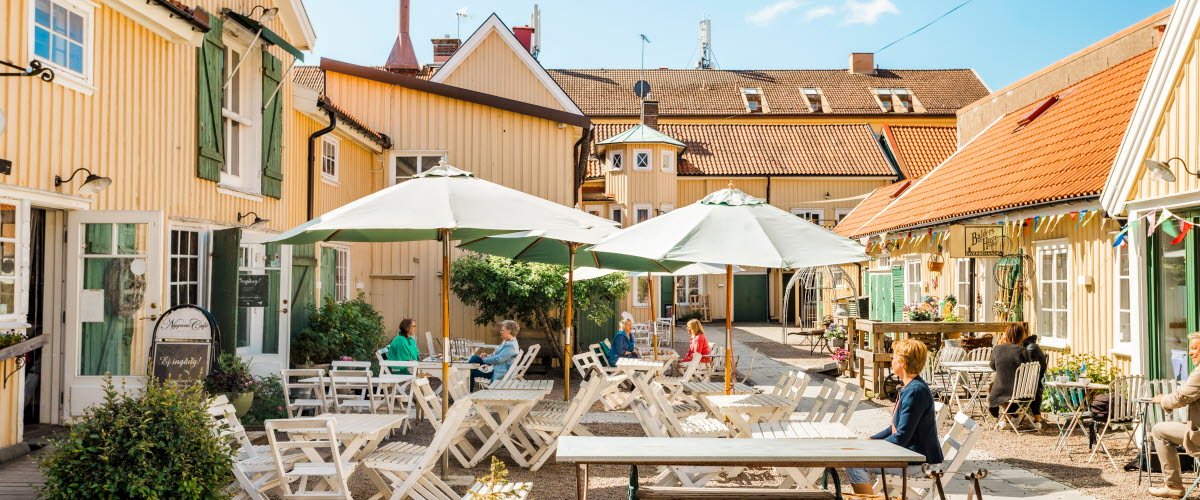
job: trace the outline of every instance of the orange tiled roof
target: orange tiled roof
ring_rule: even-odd
[[[904,193],[873,218],[857,228],[842,231],[853,237],[946,221],[991,211],[1031,206],[1074,198],[1098,196],[1111,169],[1118,148],[1154,54],[1153,49],[1114,66],[1057,93],[1059,100],[1022,128],[1019,123],[1047,100],[1037,101],[1002,117],[943,164],[918,180]]]
[[[915,182],[913,179],[906,179],[874,190],[835,226],[834,232],[847,236],[851,236],[856,234],[855,230],[870,220],[898,196],[897,194],[905,184]]]
[[[957,127],[947,126],[883,125],[882,133],[894,155],[897,165],[906,178],[915,178],[929,172],[957,150]]]
[[[930,114],[953,114],[960,108],[989,94],[988,89],[973,71],[968,69],[925,70],[879,70],[876,75],[853,74],[845,70],[702,70],[668,69],[646,70],[628,69],[559,69],[547,71],[588,116],[640,116],[640,99],[632,92],[633,84],[644,77],[651,86],[650,98],[660,102],[659,115],[710,115],[723,116],[747,114],[740,88],[760,88],[770,114],[809,114],[810,110],[801,89],[808,87],[821,89],[832,114],[885,114],[872,95],[873,88],[907,88]]]
[[[323,95],[325,88],[325,78],[324,71],[318,66],[297,65],[293,70],[293,83],[316,90]]]
[[[679,176],[735,175],[811,175],[890,176],[897,175],[867,124],[820,124],[816,125],[774,124],[660,124],[658,130],[688,145],[680,158],[677,171]],[[627,129],[631,123],[604,123],[596,125],[596,140],[603,140]],[[586,177],[602,177],[603,171],[597,160],[590,160]]]

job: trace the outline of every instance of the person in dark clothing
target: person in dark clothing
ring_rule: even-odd
[[[1040,347],[1037,335],[1028,335],[1023,342],[1023,345],[1026,349],[1029,361],[1035,361],[1039,363],[1040,367],[1038,379],[1038,385],[1035,398],[1031,404],[1030,411],[1033,421],[1033,425],[1035,429],[1040,429],[1042,420],[1041,411],[1042,400],[1044,389],[1043,385],[1047,369],[1048,361],[1047,357]]]
[[[992,415],[998,418],[997,429],[1002,428],[1007,425],[1000,415],[1001,411],[1007,408],[1013,394],[1017,369],[1024,363],[1029,361],[1027,350],[1022,344],[1026,330],[1018,323],[1012,323],[1000,337],[1000,343],[993,348],[990,366],[994,371],[994,376],[988,396],[989,409]]]

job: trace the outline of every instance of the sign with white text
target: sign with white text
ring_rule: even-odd
[[[182,305],[171,308],[160,317],[155,325],[153,340],[197,340],[210,341],[214,339],[215,321],[207,311],[197,306],[189,305]]]

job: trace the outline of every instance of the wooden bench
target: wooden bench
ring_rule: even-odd
[[[721,487],[707,488],[681,487],[660,487],[649,486],[637,488],[631,498],[642,500],[677,500],[700,499],[745,499],[768,500],[824,500],[837,498],[835,494],[820,490],[794,490],[763,488],[725,488]]]

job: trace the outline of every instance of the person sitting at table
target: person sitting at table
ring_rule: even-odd
[[[1032,426],[1034,430],[1040,430],[1042,422],[1041,408],[1044,389],[1044,381],[1048,364],[1048,359],[1038,343],[1038,335],[1028,335],[1023,342],[1023,345],[1026,349],[1029,360],[1038,362],[1040,366],[1038,377],[1038,383],[1034,399],[1030,406],[1030,413],[1032,417]],[[1025,333],[1025,329],[1020,322],[1014,324]]]
[[[416,323],[414,319],[406,318],[399,323],[399,332],[387,347],[387,361],[419,361],[419,354],[415,338],[416,330]],[[393,368],[391,373],[398,374],[410,375],[408,368]]]
[[[1196,366],[1190,373],[1187,379],[1172,393],[1155,395],[1150,401],[1169,411],[1187,406],[1187,422],[1164,421],[1153,425],[1152,432],[1155,449],[1162,467],[1162,472],[1167,476],[1165,486],[1149,488],[1148,493],[1152,496],[1166,498],[1182,498],[1185,492],[1180,472],[1180,461],[1177,447],[1182,446],[1189,455],[1200,455],[1200,431],[1196,431],[1200,426],[1200,332],[1194,332],[1188,335],[1189,345],[1188,353]]]
[[[618,358],[639,358],[631,332],[633,323],[632,319],[627,318],[622,321],[622,329],[617,332],[613,337],[612,346],[609,352],[609,366],[616,366]]]
[[[701,363],[711,363],[710,350],[710,346],[706,338],[701,322],[696,319],[690,319],[686,325],[688,332],[691,337],[688,352],[679,362],[683,363],[692,361],[694,355],[702,356]]]
[[[993,417],[997,418],[996,429],[1004,429],[1007,425],[1009,405],[1014,389],[1017,369],[1024,363],[1029,361],[1028,352],[1023,344],[1025,331],[1020,323],[1010,323],[999,339],[1000,343],[993,348],[989,365],[994,372],[994,377],[988,395],[989,410]],[[1006,415],[1001,416],[1002,408]]]
[[[494,382],[503,379],[518,354],[519,348],[516,336],[519,332],[520,328],[517,322],[512,320],[504,320],[499,323],[500,333],[502,342],[491,355],[484,357],[475,355],[470,358],[469,363],[492,366],[490,375],[482,367],[471,370],[471,378],[472,390],[474,390],[474,379],[479,378],[487,378]]]
[[[919,475],[921,463],[940,464],[944,459],[938,437],[933,394],[924,380],[919,376],[927,360],[928,352],[924,342],[912,339],[905,339],[894,342],[891,363],[891,371],[903,381],[893,412],[892,425],[871,437],[871,439],[882,439],[925,456],[925,461],[910,463],[907,471],[908,475]],[[847,468],[854,494],[867,495],[873,494],[873,474],[864,468]],[[885,469],[887,474],[902,474],[899,468]]]

